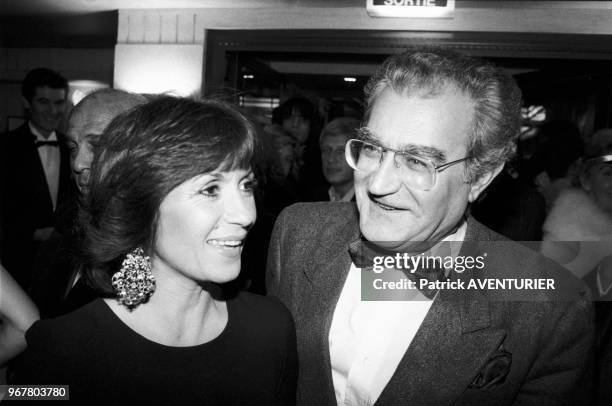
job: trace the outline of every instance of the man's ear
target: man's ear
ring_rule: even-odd
[[[474,202],[480,195],[489,185],[497,175],[501,172],[504,167],[504,164],[502,164],[492,170],[487,172],[483,174],[470,185],[470,192],[468,198],[469,203]]]
[[[591,185],[590,176],[590,170],[586,169],[588,170],[582,170],[579,176],[579,179],[580,185],[585,191],[590,192],[592,187]]]
[[[28,110],[30,109],[30,104],[28,100],[24,97],[22,95],[22,102],[25,109]]]

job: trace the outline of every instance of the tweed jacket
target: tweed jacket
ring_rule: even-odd
[[[525,247],[508,240],[470,218],[460,255],[477,255],[487,252],[487,262],[483,271],[486,278],[553,278],[561,290],[541,290],[530,292],[519,301],[504,290],[446,290],[440,292],[392,377],[375,404],[380,405],[404,405],[493,404],[497,406],[515,404],[572,404],[576,398],[581,381],[587,379],[593,343],[593,311],[583,284],[556,264]],[[283,211],[276,222],[269,249],[267,272],[268,293],[279,297],[291,311],[295,320],[300,367],[297,397],[298,405],[336,405],[332,379],[328,339],[333,313],[351,264],[348,248],[349,243],[359,238],[358,213],[354,202],[344,203],[310,203],[293,205]],[[470,270],[460,274],[451,272],[451,278],[473,278]]]

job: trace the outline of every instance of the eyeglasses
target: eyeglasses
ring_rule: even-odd
[[[394,152],[394,164],[401,172],[402,180],[406,186],[413,187],[423,191],[427,191],[433,188],[436,183],[437,174],[451,166],[471,158],[467,157],[436,166],[429,160],[404,151],[396,150],[356,139],[352,139],[347,142],[345,150],[345,155],[348,165],[358,171],[367,172],[371,172],[379,168],[383,160],[385,152]]]

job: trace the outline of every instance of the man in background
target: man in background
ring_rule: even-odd
[[[345,158],[345,147],[348,140],[355,137],[360,124],[358,119],[350,117],[340,117],[329,122],[322,131],[319,142],[321,151],[322,170],[326,181],[330,184],[329,188],[320,195],[320,200],[327,201],[349,201],[354,200],[355,196],[353,181],[353,170],[348,164]]]
[[[1,251],[2,263],[24,289],[29,287],[33,260],[39,246],[50,237],[57,224],[57,212],[71,200],[69,153],[64,143],[64,136],[58,130],[65,111],[68,88],[67,80],[57,72],[46,68],[37,68],[27,74],[22,84],[22,100],[28,116],[27,122],[20,127],[1,136],[0,141],[0,166],[1,224],[2,232]]]
[[[66,216],[69,223],[68,231],[47,242],[41,250],[36,262],[36,268],[30,291],[31,297],[40,309],[41,317],[45,318],[64,314],[85,304],[95,298],[95,293],[86,286],[81,279],[75,255],[78,243],[78,217],[75,209]],[[95,146],[104,142],[102,136],[105,129],[115,117],[146,101],[144,96],[113,89],[105,89],[90,94],[81,100],[72,110],[68,120],[66,143],[70,152],[70,168],[80,200],[87,195]]]

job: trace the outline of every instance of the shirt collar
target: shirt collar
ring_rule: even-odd
[[[461,246],[466,234],[467,226],[467,222],[465,218],[463,218],[461,224],[457,227],[453,233],[448,235],[441,240],[428,250],[428,255],[438,255],[445,256],[449,254],[453,257],[458,256],[460,251]]]
[[[464,218],[459,226],[454,233],[448,235],[441,241],[463,241],[465,237],[466,233],[467,226],[467,222]]]
[[[39,130],[29,121],[28,124],[29,128],[31,132],[35,137],[37,142],[38,141],[58,141],[57,137],[56,132],[55,130],[51,132],[48,138],[45,138]]]
[[[596,271],[596,280],[599,296],[604,296],[608,294],[612,288],[612,284],[609,285],[605,287],[603,286],[600,273],[601,263],[597,266]]]
[[[334,190],[334,188],[330,186],[328,190],[328,194],[330,198],[330,201],[345,202],[346,202],[350,201],[353,197],[355,193],[354,186],[351,187],[343,196],[339,197],[337,195]]]

